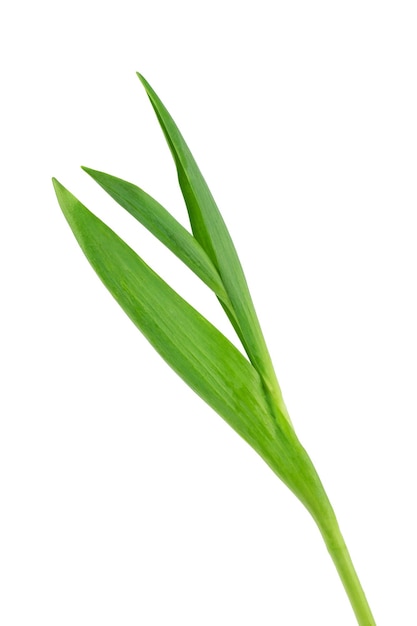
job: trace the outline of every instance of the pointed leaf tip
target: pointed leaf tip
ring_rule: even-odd
[[[81,169],[88,174],[93,175],[91,174],[98,173],[100,172],[92,168],[90,168],[86,166],[81,166]]]
[[[148,82],[143,75],[138,72],[136,72],[136,74],[146,91],[148,94],[150,86]]]
[[[52,181],[55,192],[59,203],[62,209],[62,205],[61,200],[66,192],[67,193],[68,193],[64,186],[54,177],[52,177]]]
[[[278,407],[277,414],[278,420],[283,416],[289,422],[289,418],[271,360],[254,307],[243,270],[230,234],[205,180],[191,152],[174,120],[159,97],[143,77],[138,75],[145,88],[174,160],[182,193],[185,201],[194,237],[205,251],[219,274],[231,305],[226,312],[232,315],[236,322],[231,321],[252,363],[260,374],[271,397],[271,406]]]

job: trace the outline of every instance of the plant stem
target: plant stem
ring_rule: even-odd
[[[345,543],[335,516],[331,521],[324,529],[319,523],[319,527],[329,552],[335,565],[350,601],[352,607],[357,619],[359,626],[376,626],[372,613]]]
[[[271,449],[266,448],[262,449],[263,457],[273,470],[287,485],[300,500],[312,516],[320,531],[337,570],[357,619],[359,626],[376,626],[373,616],[339,527],[335,513],[317,472],[309,456],[303,447],[289,422],[283,416],[276,422],[277,430],[277,436]],[[282,414],[278,403],[275,414],[280,418]],[[288,455],[288,450],[292,451],[292,457]]]

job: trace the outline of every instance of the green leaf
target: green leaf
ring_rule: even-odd
[[[256,370],[231,342],[159,277],[139,256],[104,223],[92,213],[55,179],[52,180],[60,206],[79,244],[90,263],[104,284],[119,304],[161,356],[181,378],[251,445],[312,512],[319,510],[326,504],[326,498],[320,482],[308,456],[298,440],[292,428],[285,422],[279,427],[270,411],[261,380]]]
[[[304,504],[316,521],[341,578],[360,626],[375,626],[374,619],[342,536],[333,510],[314,467],[292,428],[235,249],[212,196],[181,134],[163,104],[144,78],[139,75],[151,101],[174,158],[195,239],[172,218],[155,200],[133,185],[93,170],[87,170],[104,188],[178,256],[217,293],[249,356],[251,363],[213,326],[164,282],[136,253],[57,181],[53,181],[59,203],[72,230],[87,258],[109,291],[153,346],[172,368],[255,449],[273,470]]]
[[[264,439],[268,432],[272,433],[274,426],[264,396],[259,376],[253,367],[235,346],[159,277],[130,247],[58,182],[54,179],[54,186],[60,206],[82,250],[102,281],[123,309],[167,363],[184,379],[187,384],[213,408],[242,436],[256,448],[259,437]]]
[[[187,208],[193,233],[212,260],[219,273],[233,308],[225,307],[230,319],[235,317],[238,323],[234,326],[251,361],[261,376],[272,407],[278,419],[285,418],[290,424],[290,420],[272,364],[237,253],[227,228],[211,193],[187,145],[173,119],[160,99],[144,77],[138,73],[139,78],[144,86],[165,136],[176,165],[179,182]]]
[[[197,240],[159,203],[136,185],[116,177],[87,167],[81,168],[87,173],[117,202],[144,226],[179,258],[207,285],[216,293],[220,300],[230,305],[229,300],[220,277],[213,263]]]

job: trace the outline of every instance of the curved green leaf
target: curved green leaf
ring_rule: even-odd
[[[164,134],[176,165],[179,182],[187,208],[193,233],[196,238],[208,254],[218,270],[232,306],[225,309],[236,330],[252,363],[261,376],[267,393],[271,400],[271,407],[279,421],[283,415],[290,424],[290,420],[272,364],[237,253],[227,228],[211,193],[185,141],[170,114],[158,96],[143,76],[137,73],[148,95]],[[233,323],[233,318],[237,319],[237,324]]]

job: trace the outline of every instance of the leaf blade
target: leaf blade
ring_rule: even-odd
[[[265,401],[259,376],[254,368],[226,338],[173,290],[123,241],[55,179],[54,186],[60,206],[82,250],[100,278],[116,300],[161,356],[182,379],[215,410],[251,445],[259,451],[259,442],[271,437],[274,431],[274,424]]]
[[[214,265],[202,247],[192,235],[158,202],[143,190],[131,183],[114,176],[83,166],[82,169],[96,182],[121,206],[126,210],[180,259],[209,287],[210,287],[223,302],[228,302],[228,297],[220,277]]]
[[[53,181],[59,204],[84,254],[106,287],[133,322],[170,367],[252,447],[303,503],[317,520],[328,511],[328,500],[314,466],[288,422],[277,423],[271,412],[259,374],[247,359],[217,329],[186,302],[161,278],[122,240],[57,181]]]
[[[231,237],[218,208],[190,150],[176,124],[157,94],[143,76],[137,72],[138,77],[143,85],[152,105],[173,157],[177,170],[179,182],[187,208],[193,233],[212,260],[219,273],[233,308],[227,310],[238,320],[235,327],[250,360],[261,376],[270,401],[270,405],[278,420],[282,418],[291,423],[252,300],[243,270]]]

